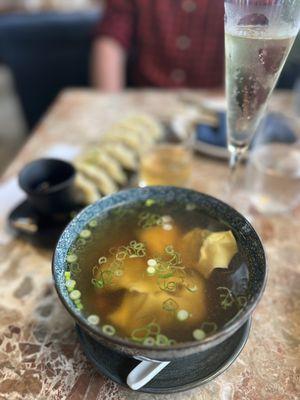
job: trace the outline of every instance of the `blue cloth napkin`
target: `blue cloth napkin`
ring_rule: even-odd
[[[276,113],[269,113],[262,121],[256,135],[253,140],[252,147],[259,143],[272,142],[293,143],[298,139],[290,126],[288,119],[283,115]],[[219,125],[216,129],[208,125],[198,125],[196,129],[196,134],[197,140],[219,147],[227,147],[226,128],[226,112],[219,112],[218,115],[219,121]]]

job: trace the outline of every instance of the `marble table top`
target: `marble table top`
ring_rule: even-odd
[[[255,312],[249,340],[236,362],[223,374],[211,382],[194,390],[178,394],[158,396],[134,393],[99,375],[86,359],[76,338],[73,322],[60,303],[54,289],[51,274],[51,252],[39,249],[12,237],[0,243],[0,400],[9,399],[35,400],[40,399],[97,400],[148,400],[152,399],[171,400],[243,400],[297,400],[300,393],[300,207],[289,215],[267,217],[256,214],[254,224],[263,241],[267,254],[269,274],[266,290],[262,300]],[[181,96],[178,92],[158,91],[136,91],[113,95],[104,95],[88,90],[67,90],[60,95],[19,154],[2,177],[0,182],[5,182],[16,175],[22,166],[30,160],[39,157],[46,149],[58,144],[73,144],[85,146],[96,141],[105,129],[127,112],[140,110],[150,112],[159,117],[166,120],[178,110]],[[220,197],[228,172],[226,163],[198,155],[194,162],[193,188]],[[291,95],[284,93],[273,97],[271,106],[274,110],[285,111],[291,108]],[[215,96],[213,92],[188,92],[189,96],[198,101],[204,98]]]

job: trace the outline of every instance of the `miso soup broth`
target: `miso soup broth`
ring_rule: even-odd
[[[249,272],[247,262],[239,252],[234,234],[226,225],[205,215],[193,204],[163,203],[149,199],[145,202],[137,202],[112,208],[99,218],[92,219],[79,235],[69,250],[66,260],[65,284],[70,297],[79,311],[84,315],[88,322],[107,335],[115,336],[148,346],[167,346],[189,341],[202,340],[219,330],[244,307],[248,299]]]

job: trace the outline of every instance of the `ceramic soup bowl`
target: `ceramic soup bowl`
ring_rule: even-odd
[[[261,297],[266,283],[266,262],[263,247],[257,234],[248,221],[234,209],[217,199],[195,191],[181,188],[161,186],[157,187],[149,187],[125,190],[104,198],[86,208],[78,214],[64,230],[57,244],[53,258],[53,275],[57,292],[64,306],[77,324],[89,335],[101,344],[111,349],[139,359],[169,361],[207,350],[216,346],[234,334],[250,317]],[[219,330],[201,341],[193,341],[175,344],[171,347],[147,347],[116,336],[107,336],[96,326],[89,324],[86,318],[79,312],[70,298],[65,283],[65,272],[68,266],[66,260],[69,248],[89,221],[100,216],[111,208],[121,205],[145,201],[149,198],[167,203],[178,202],[185,204],[192,204],[203,213],[224,223],[233,233],[237,242],[239,251],[247,260],[249,272],[249,290],[248,302],[236,315]]]

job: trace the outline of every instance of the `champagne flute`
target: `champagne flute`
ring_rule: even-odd
[[[230,163],[232,179],[230,184],[234,185],[236,171],[244,154],[248,151],[248,147],[263,116],[270,96],[276,84],[299,29],[300,19],[300,0],[225,0],[225,37],[226,71],[227,126],[228,147],[230,154]]]

